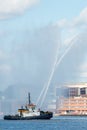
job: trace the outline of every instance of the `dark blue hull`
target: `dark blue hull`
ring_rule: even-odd
[[[6,115],[4,116],[4,120],[40,120],[51,119],[53,117],[53,113],[51,112],[49,113],[45,113],[39,116],[35,116],[27,117],[23,117],[16,115]]]

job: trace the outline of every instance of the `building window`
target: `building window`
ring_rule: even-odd
[[[85,88],[81,88],[80,90],[80,94],[83,95],[87,94],[86,93],[86,89]]]

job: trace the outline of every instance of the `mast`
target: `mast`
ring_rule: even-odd
[[[29,106],[31,104],[30,95],[30,93],[28,93],[28,100]]]

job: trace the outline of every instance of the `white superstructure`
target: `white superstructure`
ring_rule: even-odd
[[[25,106],[25,107],[24,109],[22,105],[21,109],[18,109],[18,112],[19,116],[25,117],[38,116],[40,115],[40,110],[38,110],[36,109],[36,105],[32,104],[30,100],[30,92],[28,96],[29,96],[29,104]]]

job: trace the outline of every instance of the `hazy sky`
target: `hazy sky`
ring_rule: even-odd
[[[86,68],[87,70],[87,59],[86,55],[87,41],[86,37],[87,19],[87,0],[71,0],[73,1],[67,0],[60,0],[62,1],[56,0],[3,0],[5,1],[0,0],[0,90],[3,90],[9,86],[7,85],[22,84],[29,84],[37,88],[39,87],[43,87],[44,83],[48,81],[50,73],[51,73],[52,67],[55,61],[55,57],[58,50],[59,54],[59,58],[60,57],[65,53],[65,49],[67,49],[70,44],[71,39],[76,39],[75,35],[76,37],[80,32],[79,37],[75,42],[75,43],[64,57],[61,62],[59,67],[60,69],[56,68],[56,74],[54,74],[54,76],[56,80],[55,84],[56,84],[60,81],[58,80],[65,82],[74,81],[86,81],[87,75]]]

